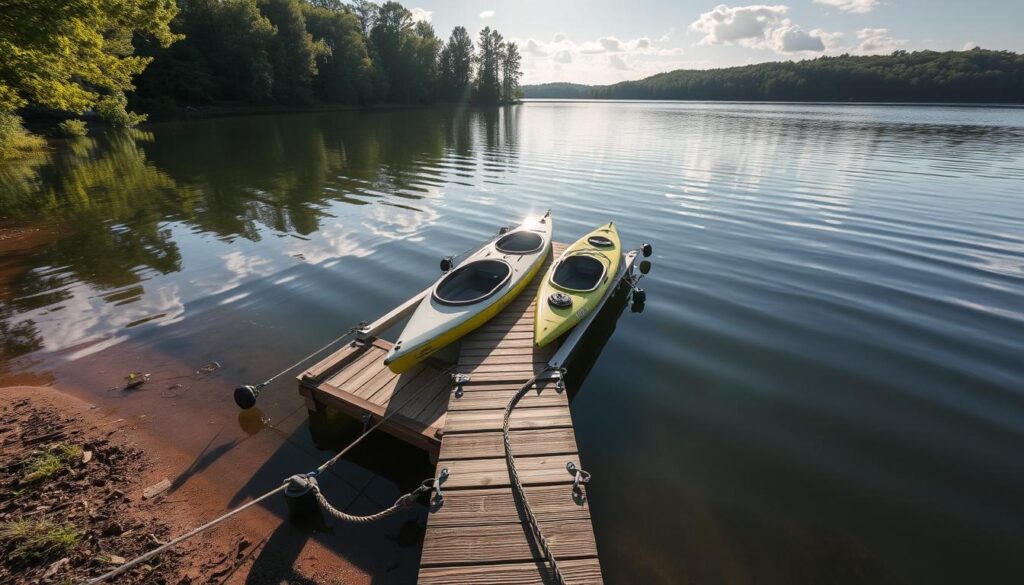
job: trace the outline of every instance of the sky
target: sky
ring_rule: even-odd
[[[473,35],[486,25],[498,29],[507,40],[518,42],[523,57],[523,85],[561,81],[591,84],[605,84],[641,78],[660,72],[683,68],[703,69],[781,60],[796,60],[836,54],[883,54],[898,50],[962,50],[973,46],[1024,52],[1024,0],[790,0],[776,4],[720,4],[713,0],[405,0],[417,19],[431,21],[440,37],[446,39],[454,25],[464,25]]]

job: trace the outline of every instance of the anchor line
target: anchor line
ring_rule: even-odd
[[[535,375],[521,386],[506,407],[503,420],[503,438],[506,462],[513,491],[527,518],[533,537],[550,566],[553,578],[558,585],[566,585],[565,581],[557,562],[530,506],[517,470],[513,453],[510,434],[510,417],[513,410],[519,402],[536,383],[540,375]],[[557,368],[548,367],[542,373],[554,370]]]
[[[266,380],[257,385],[258,388],[262,388],[268,385],[281,376],[293,370],[299,366],[355,333],[358,333],[366,324],[364,321],[352,326],[344,333],[313,352],[307,355],[285,369],[275,374]]]
[[[397,407],[393,408],[343,449],[312,472],[302,475],[292,476],[275,488],[251,500],[198,527],[193,529],[150,551],[132,559],[104,574],[86,581],[86,585],[95,585],[123,574],[140,564],[155,557],[178,544],[210,529],[278,493],[285,491],[291,482],[297,478],[312,483],[311,488],[318,502],[328,514],[341,520],[360,523],[367,523],[381,519],[410,506],[420,494],[439,489],[438,480],[434,478],[428,478],[412,491],[399,497],[391,507],[380,512],[366,516],[356,516],[345,513],[333,507],[322,494],[315,482],[315,478],[338,461],[347,453],[414,399],[418,397],[416,393],[411,393]],[[435,381],[446,375],[451,376],[452,368],[444,368],[430,382]]]

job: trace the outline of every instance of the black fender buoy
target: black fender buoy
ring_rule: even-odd
[[[641,248],[641,250],[643,257],[650,257],[653,252],[652,246],[648,243],[644,243]]]
[[[259,392],[257,388],[251,385],[242,385],[235,388],[234,393],[234,400],[241,409],[246,410],[255,406]]]
[[[643,304],[646,300],[646,291],[641,288],[635,288],[632,294],[633,302]]]

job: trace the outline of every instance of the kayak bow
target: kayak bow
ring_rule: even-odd
[[[456,268],[447,272],[438,280],[430,296],[422,300],[384,362],[394,373],[403,373],[412,366],[482,325],[496,315],[518,295],[536,275],[551,250],[552,220],[550,212],[544,216],[524,223],[484,246]]]

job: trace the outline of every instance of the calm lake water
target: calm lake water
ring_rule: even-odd
[[[501,111],[432,109],[247,117],[155,124],[133,134],[106,134],[59,146],[48,156],[0,167],[0,227],[33,229],[15,244],[0,241],[0,372],[76,384],[114,400],[107,390],[132,363],[108,363],[125,355],[166,355],[192,365],[219,360],[223,392],[196,398],[208,416],[235,417],[230,386],[263,378],[362,319],[375,317],[437,277],[437,260],[488,238],[499,226],[551,208],[557,240],[571,241],[600,223],[615,220],[626,245],[655,244],[645,312],[623,312],[579,387],[571,404],[584,466],[594,474],[591,492],[595,531],[607,581],[622,583],[1019,583],[1024,564],[1024,115],[1021,109],[804,105],[531,102]],[[263,397],[270,418],[306,412],[288,378]],[[406,489],[431,469],[421,461],[415,473],[372,469],[382,482]],[[107,360],[107,379],[80,373]],[[396,544],[383,534],[368,544],[383,552]],[[174,422],[180,400],[164,406],[163,418]],[[369,473],[370,464],[354,463],[341,473]],[[310,432],[297,425],[296,442]]]

